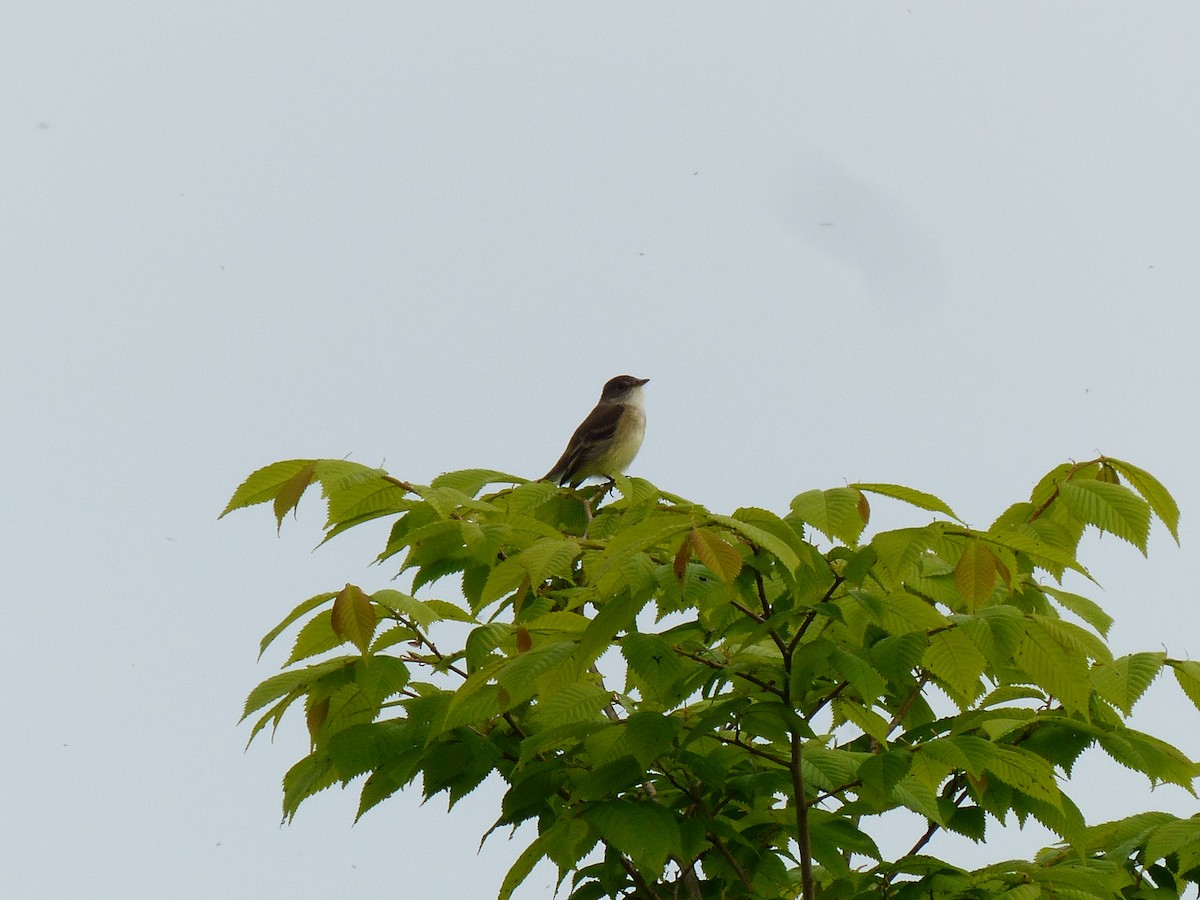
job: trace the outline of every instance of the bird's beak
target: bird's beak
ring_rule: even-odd
[[[637,386],[642,386],[649,382],[650,378],[644,378],[637,381]]]

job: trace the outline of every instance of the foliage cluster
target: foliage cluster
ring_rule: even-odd
[[[1113,619],[1094,602],[1061,586],[1067,570],[1090,578],[1076,553],[1089,526],[1145,550],[1153,515],[1177,538],[1178,508],[1158,480],[1128,462],[1104,457],[1057,467],[985,529],[970,528],[933,495],[897,485],[859,484],[798,494],[784,517],[756,507],[720,515],[635,477],[574,491],[486,470],[456,471],[419,486],[345,460],[290,460],[255,471],[237,490],[225,511],[271,501],[279,522],[317,482],[328,503],[327,537],[383,516],[394,520],[379,562],[401,558],[412,585],[369,592],[353,584],[305,599],[262,639],[262,649],[299,624],[285,670],[255,687],[244,706],[256,736],[299,702],[306,716],[312,748],[284,777],[284,817],[317,791],[361,780],[359,815],[415,781],[425,797],[446,793],[451,805],[495,774],[507,785],[493,829],[536,823],[536,835],[498,888],[505,900],[543,857],[555,863],[572,900],[606,897],[685,898],[1177,897],[1200,878],[1200,820],[1146,812],[1115,822],[1089,826],[1066,791],[1073,764],[1090,747],[1150,780],[1192,789],[1198,766],[1181,749],[1129,726],[1130,710],[1158,675],[1169,669],[1190,701],[1200,707],[1200,664],[1150,651],[1115,657],[1104,640]],[[1030,861],[1008,861],[972,871],[922,852],[941,829],[983,841],[989,821],[1023,823],[1032,817],[1062,839]],[[921,509],[925,523],[866,536],[870,495],[893,498]],[[908,853],[887,860],[876,845],[882,816],[899,808],[919,816]],[[450,574],[461,579],[461,599],[417,598]]]

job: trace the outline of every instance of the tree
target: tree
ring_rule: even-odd
[[[1124,461],[1102,457],[1057,467],[983,531],[967,527],[942,500],[917,490],[883,483],[801,492],[783,517],[756,507],[720,515],[635,477],[575,491],[482,469],[451,472],[420,486],[346,460],[290,460],[258,469],[239,487],[224,512],[271,500],[279,524],[315,481],[328,501],[327,539],[380,516],[394,519],[379,563],[402,555],[412,587],[368,592],[353,584],[306,599],[262,639],[262,649],[302,621],[285,669],[250,692],[244,715],[258,715],[250,739],[302,700],[312,746],[284,777],[284,818],[315,792],[362,779],[358,816],[419,778],[424,797],[447,793],[451,806],[494,773],[508,785],[492,830],[535,821],[538,833],[498,887],[507,899],[540,859],[551,859],[573,898],[900,898],[1175,897],[1200,880],[1200,821],[1153,811],[1090,826],[1066,792],[1073,763],[1092,746],[1150,779],[1192,789],[1198,765],[1168,742],[1128,727],[1133,704],[1165,668],[1200,707],[1200,664],[1149,651],[1114,658],[1104,638],[1113,620],[1095,602],[1060,586],[1067,570],[1090,578],[1076,551],[1089,525],[1145,551],[1152,515],[1177,539],[1178,507],[1155,477]],[[981,842],[988,822],[1042,822],[1062,839],[1029,861],[1010,861],[971,871],[921,852],[943,828]],[[885,860],[872,836],[883,814],[899,808],[920,816],[909,853]],[[925,522],[865,537],[870,494],[916,506]],[[461,579],[461,599],[418,599],[417,594],[450,574]]]

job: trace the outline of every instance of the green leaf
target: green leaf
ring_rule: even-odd
[[[848,485],[849,488],[878,494],[902,501],[925,510],[944,514],[962,523],[962,521],[945,502],[931,494],[911,488],[900,485],[881,483],[855,483]]]
[[[498,900],[510,900],[514,892],[525,880],[532,871],[537,862],[546,855],[546,849],[547,839],[545,835],[539,835],[518,857],[503,879],[498,896]],[[565,820],[560,820],[551,826],[550,830],[564,826]]]
[[[596,685],[580,681],[539,700],[537,707],[538,719],[547,727],[588,720],[597,717],[611,699],[609,693]]]
[[[516,561],[527,573],[532,584],[537,585],[551,578],[564,578],[570,573],[574,560],[578,557],[581,551],[580,545],[573,541],[553,538],[542,538],[515,556]]]
[[[1074,478],[1061,483],[1059,487],[1061,497],[1073,515],[1134,545],[1145,555],[1149,529],[1150,507],[1147,502],[1123,486],[1090,479]]]
[[[996,557],[983,542],[974,538],[970,538],[965,541],[962,554],[954,568],[954,580],[956,588],[967,604],[967,611],[973,612],[986,605],[990,599],[995,588],[997,571]]]
[[[981,678],[988,661],[963,629],[955,627],[932,633],[923,661],[926,668],[962,698],[960,704],[964,708],[982,692]]]
[[[278,625],[265,635],[260,643],[260,656],[275,639],[294,622],[304,615],[332,600],[336,595],[333,591],[316,595],[304,601],[294,608]]]
[[[625,733],[623,740],[643,767],[649,766],[652,762],[669,749],[671,743],[682,727],[680,718],[651,711],[639,711],[632,714],[624,723]]]
[[[435,608],[428,602],[419,600],[405,593],[391,589],[382,589],[370,595],[370,599],[386,609],[403,616],[422,628],[426,628],[442,618]]]
[[[1034,681],[1059,699],[1069,711],[1084,713],[1087,708],[1089,686],[1085,656],[1067,646],[1041,622],[1027,619],[1022,639],[1016,650],[1015,660]]]
[[[526,479],[495,470],[485,469],[465,469],[442,474],[432,480],[430,488],[448,488],[473,499],[484,486],[495,483],[522,484]]]
[[[739,508],[733,516],[711,515],[710,520],[739,533],[756,548],[772,555],[790,572],[795,572],[801,565],[802,540],[787,522],[768,511],[755,508]]]
[[[284,791],[283,808],[285,822],[293,819],[300,803],[305,799],[337,783],[337,777],[327,756],[319,752],[308,755],[291,767],[285,775],[283,781]]]
[[[335,597],[331,613],[330,623],[334,632],[343,640],[350,641],[365,655],[368,651],[377,621],[377,616],[369,597],[358,586],[347,584],[343,590]]]
[[[791,502],[790,507],[795,516],[824,534],[831,540],[839,540],[850,546],[854,546],[866,525],[866,518],[862,506],[863,496],[860,490],[848,487],[825,490],[810,490],[796,496]]]
[[[996,777],[1025,794],[1055,806],[1059,804],[1060,794],[1051,764],[1039,756],[1024,751],[1016,747],[993,745],[991,757],[985,767]]]
[[[853,724],[881,744],[885,744],[888,739],[890,729],[887,721],[872,709],[856,700],[839,696],[835,698],[832,704],[836,717]]]
[[[273,700],[298,690],[305,690],[325,675],[352,666],[358,659],[354,657],[341,657],[309,666],[302,669],[283,672],[260,683],[248,696],[244,706],[243,719]]]
[[[1157,676],[1165,661],[1165,654],[1161,652],[1143,652],[1124,656],[1109,662],[1100,662],[1093,666],[1090,673],[1093,687],[1102,696],[1127,715],[1131,714],[1133,706]]]
[[[1186,695],[1193,703],[1196,708],[1200,711],[1200,661],[1188,660],[1170,660],[1169,663],[1174,671],[1177,682]]]
[[[297,662],[332,650],[344,643],[344,639],[335,633],[332,627],[332,610],[323,610],[308,621],[298,632],[290,654],[284,664],[285,668]]]
[[[548,644],[518,655],[506,664],[497,675],[497,680],[509,693],[514,700],[525,698],[532,695],[535,681],[543,674],[562,665],[571,659],[577,646],[575,641],[565,640]]]
[[[621,643],[621,652],[633,670],[660,696],[670,691],[684,674],[684,667],[670,645],[659,636],[643,634],[634,632],[625,636]]]
[[[873,536],[870,544],[875,550],[881,563],[889,570],[896,581],[901,581],[918,573],[921,560],[932,543],[941,536],[941,527],[934,525],[917,528],[904,528],[881,532]]]
[[[479,598],[477,612],[485,607],[517,590],[529,577],[525,567],[517,557],[512,557],[501,562],[493,568],[487,578]]]
[[[327,506],[326,536],[322,539],[322,544],[352,527],[382,516],[407,512],[418,505],[419,501],[406,498],[407,490],[384,477],[373,480],[357,482],[341,490],[337,490],[329,495]]]
[[[600,834],[605,842],[631,858],[646,879],[652,882],[658,879],[669,855],[679,852],[681,838],[678,823],[670,811],[652,800],[633,802],[624,799],[601,802],[586,811],[583,816]]]
[[[926,631],[948,625],[949,620],[928,602],[911,594],[898,592],[882,597],[866,590],[852,590],[847,593],[866,611],[871,618],[889,632],[896,634],[914,631]]]
[[[1087,598],[1080,595],[1058,589],[1048,585],[1038,584],[1037,589],[1052,597],[1058,604],[1078,616],[1090,625],[1102,636],[1106,636],[1113,622],[1113,618],[1094,602]]]
[[[1106,462],[1125,476],[1134,489],[1148,502],[1152,510],[1166,526],[1178,545],[1178,529],[1180,511],[1174,499],[1163,485],[1150,473],[1127,462],[1106,457]]]
[[[856,654],[834,647],[828,655],[829,663],[839,676],[849,682],[859,697],[869,706],[885,693],[886,686],[882,677],[871,664]]]
[[[274,500],[282,489],[290,483],[303,471],[311,471],[315,461],[306,459],[297,459],[273,463],[257,470],[247,477],[235,491],[232,497],[219,517],[223,517],[233,510]]]

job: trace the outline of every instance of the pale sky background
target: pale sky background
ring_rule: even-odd
[[[481,4],[9,2],[0,34],[1,382],[4,720],[0,892],[4,897],[320,897],[402,891],[404,896],[488,898],[523,845],[496,834],[477,856],[500,789],[486,786],[446,816],[444,798],[420,807],[417,790],[396,797],[352,827],[357,791],[326,791],[281,829],[279,778],[307,748],[299,718],[243,753],[249,727],[236,725],[245,693],[276,671],[288,643],[257,663],[257,640],[298,601],[351,580],[375,591],[395,570],[369,567],[386,525],[312,552],[324,513],[313,494],[277,539],[268,507],[215,518],[246,473],[278,458],[347,456],[423,483],[444,470],[480,465],[539,477],[612,374],[648,376],[649,433],[632,472],[724,512],[745,504],[785,511],[796,492],[861,480],[905,483],[939,494],[971,523],[982,527],[1056,463],[1106,452],[1156,473],[1181,502],[1183,548],[1156,527],[1148,559],[1113,539],[1086,538],[1082,555],[1105,588],[1091,594],[1117,617],[1113,646],[1200,657],[1196,614],[1196,338],[1200,289],[1200,4],[1183,2]],[[1191,815],[1199,804],[1180,790],[1155,790],[1091,750],[1071,792],[1094,822],[1153,807]],[[1200,716],[1165,675],[1138,708],[1135,724],[1200,754]],[[1035,850],[1052,837],[993,828],[986,847],[941,837],[929,849],[970,867]],[[879,526],[927,519],[877,500]],[[518,896],[548,898],[550,875],[540,868]]]

